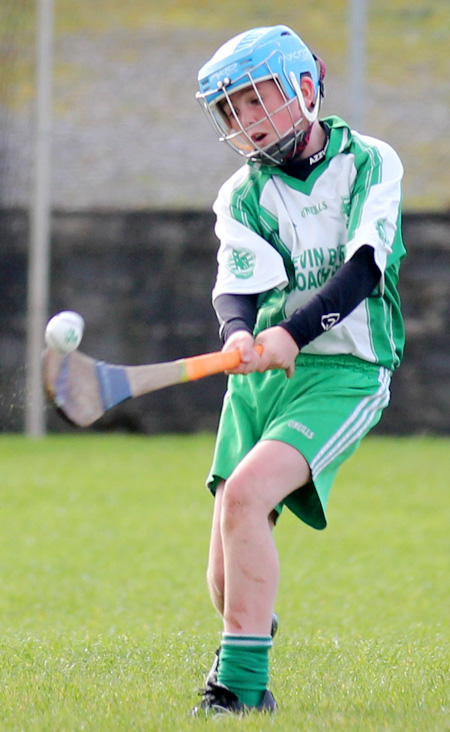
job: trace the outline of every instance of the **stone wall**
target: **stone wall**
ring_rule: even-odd
[[[433,215],[407,214],[404,218],[404,240],[408,250],[401,272],[401,291],[407,338],[404,362],[393,380],[393,397],[391,407],[383,418],[385,431],[403,433],[422,432],[450,434],[450,213]],[[379,428],[383,429],[383,420]]]
[[[52,246],[50,315],[62,309],[75,309],[87,319],[82,351],[107,361],[134,364],[169,360],[220,348],[215,317],[209,300],[214,277],[216,243],[213,214],[199,211],[91,212],[54,212],[52,224]],[[404,216],[404,238],[409,254],[402,267],[401,288],[408,340],[404,363],[393,379],[391,403],[376,431],[385,434],[450,434],[450,214],[412,214]],[[25,210],[0,210],[1,319],[0,338],[0,430],[21,432],[24,422],[25,388],[26,283],[28,220]],[[217,376],[196,383],[172,387],[118,406],[98,422],[94,429],[117,429],[147,433],[170,431],[183,432],[215,429],[226,378]],[[48,408],[48,426],[51,431],[73,430]]]

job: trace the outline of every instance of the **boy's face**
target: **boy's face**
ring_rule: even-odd
[[[292,129],[293,125],[301,120],[302,115],[297,99],[293,98],[288,104],[274,81],[266,80],[256,84],[256,90],[251,86],[235,92],[230,95],[231,106],[226,100],[221,103],[221,110],[227,121],[231,130],[238,132],[241,124],[255,146],[259,148],[265,148],[275,143],[288,132]],[[242,139],[242,146],[246,147],[246,143]],[[230,106],[234,108],[234,114]]]

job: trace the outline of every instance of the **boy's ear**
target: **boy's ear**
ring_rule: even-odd
[[[308,109],[314,106],[315,100],[315,90],[313,81],[309,75],[310,74],[303,74],[300,81],[300,86],[305,102],[306,106]]]

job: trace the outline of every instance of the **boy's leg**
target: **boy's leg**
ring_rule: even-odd
[[[223,618],[225,589],[224,586],[224,565],[223,550],[221,532],[221,514],[223,493],[225,481],[219,481],[215,494],[208,563],[207,576],[207,581],[210,597],[213,605]],[[217,682],[217,678],[220,648],[218,648],[213,663],[206,676],[206,685]],[[274,637],[278,628],[278,616],[273,612],[271,627],[271,636]],[[269,525],[271,530],[275,527],[276,515],[274,511],[269,518]]]
[[[213,605],[220,615],[223,616],[224,606],[224,567],[223,550],[221,534],[221,513],[224,485],[224,481],[220,481],[215,492],[213,513],[209,551],[207,574],[207,581],[210,597]]]
[[[225,583],[224,570],[224,561],[221,528],[221,517],[223,494],[225,481],[220,481],[217,486],[214,499],[214,506],[209,551],[207,574],[207,583],[212,604],[221,616],[223,616],[224,610],[224,587]],[[272,531],[275,525],[276,513],[272,512],[268,519],[269,528]],[[272,624],[276,622],[272,617]]]
[[[225,484],[221,483],[216,498],[211,539],[208,576],[210,591],[214,605],[224,613],[224,632],[218,674],[219,687],[216,693],[214,683],[208,685],[204,708],[213,707],[216,694],[222,695],[223,685],[235,695],[235,699],[228,702],[228,708],[236,711],[235,704],[268,709],[276,707],[273,698],[266,688],[268,679],[268,653],[271,646],[271,630],[273,626],[273,609],[278,581],[278,558],[271,531],[274,524],[272,510],[288,494],[310,479],[309,466],[298,450],[281,442],[268,441],[260,443],[247,455]]]
[[[274,507],[296,489],[310,480],[310,471],[307,461],[297,449],[283,442],[270,440],[260,442],[249,452],[226,482],[221,505],[221,533],[224,561],[225,592],[224,615],[224,632],[230,634],[269,636],[279,574],[278,557],[268,519]]]

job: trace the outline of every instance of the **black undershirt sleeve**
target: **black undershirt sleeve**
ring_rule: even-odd
[[[278,324],[288,331],[300,349],[347,316],[366,298],[370,296],[380,280],[381,273],[375,262],[373,247],[364,244],[335,274],[319,293],[312,298],[305,306],[295,311],[290,317]],[[252,333],[256,320],[258,295],[235,295],[223,294],[216,298],[214,305],[220,325],[220,334],[224,343],[232,333],[238,330],[245,330]]]
[[[362,301],[371,295],[381,278],[381,273],[375,261],[373,247],[364,244],[333,276],[327,284],[303,307],[295,311],[290,317],[278,324],[287,330],[293,338],[300,349],[341,321],[355,309]]]
[[[258,294],[222,294],[217,297],[214,302],[214,306],[220,326],[219,334],[224,344],[232,333],[239,330],[245,330],[252,334],[256,322]]]

